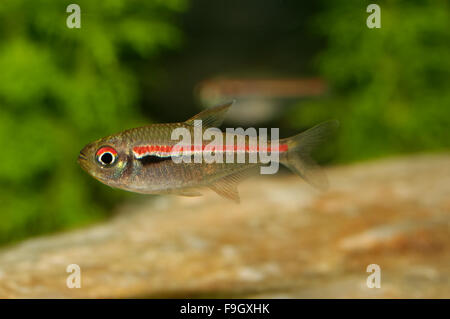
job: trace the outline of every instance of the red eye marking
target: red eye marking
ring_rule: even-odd
[[[110,147],[103,147],[101,148],[97,151],[96,156],[98,157],[107,152],[111,153],[114,157],[117,155],[117,151],[114,148]]]

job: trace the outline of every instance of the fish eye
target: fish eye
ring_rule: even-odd
[[[101,155],[100,160],[101,162],[108,165],[112,163],[114,159],[113,155],[111,153],[107,152],[106,152]]]
[[[96,155],[97,161],[103,166],[109,166],[115,163],[117,156],[117,152],[114,148],[110,147],[102,147],[97,151]]]

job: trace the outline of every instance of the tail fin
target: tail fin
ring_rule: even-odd
[[[317,125],[299,134],[280,141],[281,144],[288,144],[288,150],[285,156],[280,160],[284,165],[300,176],[313,186],[323,190],[328,187],[328,181],[326,176],[315,161],[311,157],[311,152],[336,130],[339,125],[338,120],[330,120]]]

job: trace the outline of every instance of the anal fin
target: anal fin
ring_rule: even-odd
[[[224,177],[216,181],[210,185],[208,187],[222,197],[232,200],[237,203],[240,203],[240,199],[237,187],[240,181],[245,177],[249,176],[249,170],[244,170]]]

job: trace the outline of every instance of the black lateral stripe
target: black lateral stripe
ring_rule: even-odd
[[[143,165],[149,165],[158,163],[173,159],[170,157],[172,156],[164,156],[164,157],[153,155],[148,155],[138,159]]]

